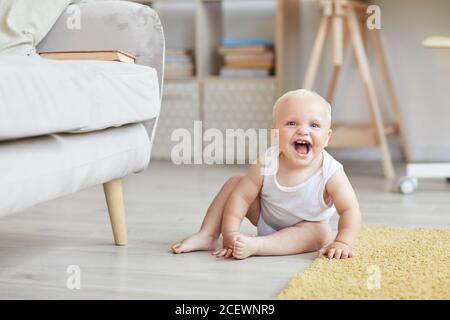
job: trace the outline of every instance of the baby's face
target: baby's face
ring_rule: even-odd
[[[327,146],[331,133],[330,125],[331,119],[329,108],[322,100],[314,96],[308,96],[306,97],[289,97],[281,101],[274,111],[274,119],[273,128],[278,129],[279,141],[279,149],[282,154],[296,165],[307,166],[322,153],[323,149]]]

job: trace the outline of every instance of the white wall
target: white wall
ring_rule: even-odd
[[[167,48],[187,48],[194,49],[195,45],[195,23],[196,5],[195,1],[183,2],[175,1],[159,2],[157,1],[153,6],[158,13],[160,17],[164,30]]]
[[[274,38],[276,1],[258,0],[240,0],[236,2],[230,0],[222,2],[224,27],[223,37],[240,38],[249,38],[253,37]]]

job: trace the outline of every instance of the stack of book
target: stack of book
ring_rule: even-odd
[[[191,50],[185,49],[166,49],[165,64],[165,78],[169,79],[186,78],[194,76],[194,66],[192,54]]]
[[[262,77],[271,75],[274,65],[274,53],[272,39],[262,39],[252,38],[250,39],[225,39],[223,45],[219,47],[218,51],[221,56],[222,54],[224,63],[220,70],[220,75],[226,77]]]

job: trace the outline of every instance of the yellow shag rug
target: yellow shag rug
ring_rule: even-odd
[[[315,260],[309,268],[295,276],[286,287],[277,295],[275,299],[450,299],[450,229],[407,228],[401,227],[363,226],[354,249],[355,257],[344,260],[328,259],[323,257]]]

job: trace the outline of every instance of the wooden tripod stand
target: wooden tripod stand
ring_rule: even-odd
[[[366,13],[367,5],[359,2],[344,0],[320,0],[323,12],[318,31],[302,88],[313,89],[319,63],[327,35],[331,24],[333,32],[333,69],[327,95],[327,99],[331,105],[335,95],[337,81],[344,61],[344,50],[347,44],[347,39],[349,35],[368,99],[371,117],[371,124],[356,124],[342,123],[333,125],[333,137],[330,142],[330,147],[379,147],[380,151],[383,170],[385,177],[390,179],[394,177],[394,171],[391,157],[387,142],[387,134],[399,133],[406,158],[409,162],[410,156],[410,149],[405,137],[405,133],[397,100],[389,73],[378,29],[368,30],[375,52],[377,61],[381,69],[388,92],[390,102],[395,119],[393,123],[384,123],[382,117],[366,52],[357,12],[362,10]]]

